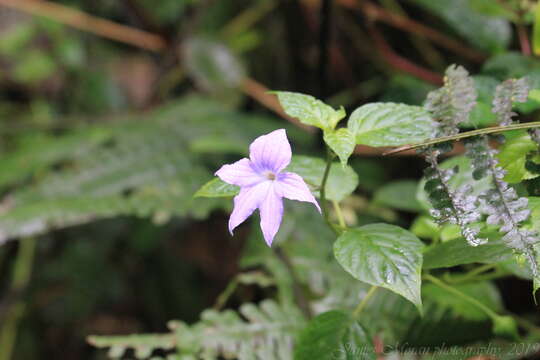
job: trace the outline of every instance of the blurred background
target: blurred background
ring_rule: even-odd
[[[479,95],[488,105],[497,82],[512,76],[527,75],[540,86],[540,64],[534,56],[531,38],[536,0],[197,0],[0,0],[0,327],[0,359],[104,359],[106,354],[85,344],[88,334],[121,334],[165,331],[168,319],[195,321],[203,309],[212,306],[242,265],[251,239],[250,221],[232,237],[226,232],[230,199],[193,199],[194,192],[209,180],[220,165],[240,158],[253,138],[277,128],[286,128],[296,154],[323,155],[321,136],[284,115],[269,89],[295,91],[314,95],[334,106],[344,105],[348,112],[369,101],[390,101],[421,104],[427,92],[441,85],[445,68],[454,63],[464,65],[475,77]],[[409,227],[422,207],[415,198],[417,180],[422,176],[423,160],[413,155],[382,157],[380,149],[360,147],[350,163],[359,175],[360,187],[344,205],[345,216],[351,225],[382,221]],[[513,279],[499,282],[507,308],[519,314],[533,310],[528,281]],[[269,296],[273,290],[245,285],[228,300],[228,307]],[[469,127],[486,126],[494,120],[488,108],[476,108]],[[533,120],[539,103],[529,103],[523,111]]]

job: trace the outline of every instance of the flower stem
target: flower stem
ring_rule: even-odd
[[[502,126],[492,127],[469,131],[461,133],[456,135],[446,136],[437,138],[427,141],[415,144],[403,146],[389,151],[382,154],[387,155],[398,153],[404,151],[428,146],[433,145],[444,142],[458,140],[469,137],[487,134],[497,133],[507,131],[514,130],[535,128],[540,127],[540,122],[528,122],[530,123],[515,124],[506,126]]]
[[[494,311],[474,298],[468,295],[445,283],[439,279],[431,275],[427,274],[423,276],[423,278],[430,281],[437,286],[455,295],[471,304],[475,306],[486,313],[490,318],[495,319],[499,317]]]
[[[329,227],[335,232],[337,232],[329,217],[329,213],[327,205],[326,196],[326,185],[329,175],[333,161],[334,154],[328,149],[327,154],[326,165],[322,181],[320,187],[320,193],[321,207],[324,218]]]
[[[354,310],[353,315],[354,318],[358,318],[358,317],[367,304],[370,299],[375,293],[378,288],[377,286],[373,285],[368,291],[366,295]]]
[[[497,265],[495,264],[485,264],[474,269],[459,277],[455,278],[451,278],[445,279],[447,282],[454,283],[461,283],[477,279],[479,275],[480,275],[490,270],[495,269],[496,269]]]

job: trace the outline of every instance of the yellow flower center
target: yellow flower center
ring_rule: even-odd
[[[267,179],[271,180],[275,180],[276,179],[276,175],[272,172],[268,171],[264,173],[264,175]]]

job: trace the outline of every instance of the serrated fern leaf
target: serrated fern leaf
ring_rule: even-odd
[[[448,222],[459,226],[462,234],[469,244],[473,246],[477,246],[486,242],[486,239],[481,239],[477,237],[479,230],[472,224],[478,221],[481,215],[476,208],[476,197],[471,195],[470,185],[464,185],[455,190],[451,190],[448,182],[455,172],[455,169],[441,169],[437,160],[437,152],[433,151],[425,156],[430,165],[425,171],[427,180],[425,185],[425,189],[434,208],[431,211],[431,215],[440,223]]]
[[[475,246],[485,243],[487,239],[481,239],[477,237],[479,230],[472,224],[480,219],[480,214],[476,209],[477,198],[471,194],[469,186],[464,185],[454,190],[450,189],[448,182],[457,170],[453,169],[441,169],[438,163],[438,155],[450,151],[452,147],[452,143],[443,143],[435,146],[431,146],[423,150],[427,161],[430,166],[425,171],[427,179],[425,187],[433,208],[431,214],[440,223],[449,222],[460,227],[462,235],[470,245]],[[477,95],[473,80],[462,66],[452,65],[446,69],[443,87],[428,94],[424,107],[429,110],[440,124],[438,136],[452,135],[459,132],[458,125],[468,120],[469,115],[476,104]]]
[[[538,243],[538,234],[532,231],[520,228],[520,224],[529,218],[528,200],[523,197],[518,197],[517,192],[504,181],[505,171],[499,166],[496,156],[497,150],[490,148],[487,136],[481,136],[466,142],[467,156],[472,159],[473,175],[477,180],[488,175],[492,181],[493,187],[487,190],[479,196],[482,212],[487,215],[486,223],[493,225],[499,225],[499,230],[503,235],[503,241],[511,248],[524,255],[530,264],[534,276],[538,276],[539,266],[534,244]]]
[[[205,310],[201,315],[201,320],[191,327],[180,321],[170,321],[169,326],[171,333],[124,336],[91,336],[88,340],[93,346],[104,348],[110,348],[109,354],[119,358],[129,349],[135,350],[136,358],[143,359],[151,356],[152,352],[157,349],[168,350],[175,350],[179,356],[190,356],[194,358],[213,359],[264,360],[292,360],[294,336],[305,324],[305,319],[299,310],[290,304],[282,306],[271,300],[266,300],[257,305],[248,303],[241,306],[238,312],[228,310],[221,312],[213,310]]]
[[[202,353],[207,355],[220,356],[231,359],[245,360],[249,359],[272,360],[283,360],[292,359],[293,340],[296,332],[302,328],[305,322],[301,313],[297,308],[290,306],[281,306],[271,300],[265,300],[257,306],[253,304],[243,304],[238,313],[229,310],[221,313],[211,310],[203,312],[200,323],[195,326],[203,335],[201,342]]]
[[[536,143],[540,145],[540,129],[529,129],[529,133],[532,140],[536,142]]]
[[[457,133],[459,124],[468,120],[469,114],[476,104],[477,96],[473,80],[462,66],[451,65],[445,72],[444,82],[444,86],[429,93],[425,102],[424,106],[440,124],[439,132],[439,136],[453,135]]]
[[[510,79],[503,82],[496,87],[495,93],[492,104],[492,111],[496,114],[498,122],[501,126],[507,126],[512,124],[513,118],[517,114],[512,111],[513,103],[518,102],[526,102],[528,97],[529,87],[526,78],[521,78],[519,79]]]
[[[272,125],[257,116],[246,116],[224,108],[218,104],[201,98],[189,97],[179,101],[164,105],[149,113],[124,117],[96,126],[88,126],[60,136],[44,135],[37,141],[26,141],[18,146],[16,150],[0,157],[0,164],[13,172],[8,176],[0,177],[0,186],[25,184],[6,195],[0,204],[0,241],[24,235],[35,235],[51,230],[104,218],[125,215],[149,217],[161,223],[173,215],[202,217],[217,206],[222,207],[224,202],[218,199],[194,201],[192,196],[204,181],[211,177],[212,170],[203,165],[209,160],[203,157],[205,153],[244,151],[252,139]]]
[[[99,348],[109,348],[108,355],[111,358],[121,358],[128,350],[133,350],[136,359],[146,359],[150,357],[155,350],[170,350],[176,348],[176,339],[174,334],[142,334],[140,335],[114,336],[91,336],[86,340],[93,346]]]

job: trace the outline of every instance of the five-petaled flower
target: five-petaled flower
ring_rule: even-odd
[[[215,174],[223,181],[241,187],[240,192],[234,199],[234,208],[229,220],[229,230],[231,234],[235,228],[243,222],[258,208],[260,213],[260,224],[265,241],[270,246],[280,226],[283,214],[283,198],[313,203],[321,213],[320,207],[304,181],[298,174],[290,172],[281,172],[289,165],[291,158],[291,148],[284,129],[279,129],[255,139],[250,146],[249,158],[244,158],[232,164],[223,165]]]

